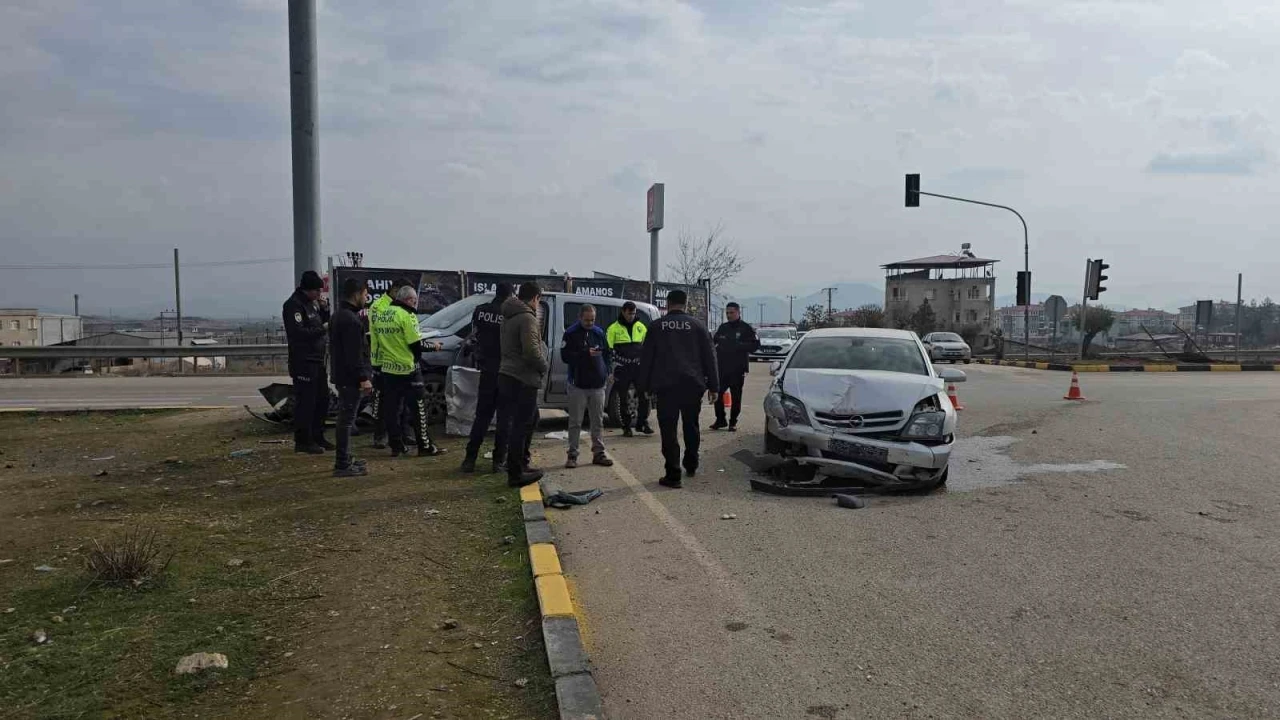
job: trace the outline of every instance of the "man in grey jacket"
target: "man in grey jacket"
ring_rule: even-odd
[[[517,487],[539,482],[543,475],[542,471],[527,467],[525,460],[536,424],[538,395],[543,386],[548,368],[548,361],[537,315],[541,294],[541,288],[533,281],[521,285],[517,295],[507,300],[502,307],[503,321],[501,332],[501,362],[499,372],[499,401],[498,424],[510,428],[505,456],[509,485]],[[497,455],[505,450],[498,447],[495,451],[495,464],[504,459]]]

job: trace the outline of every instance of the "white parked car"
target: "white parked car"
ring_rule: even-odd
[[[972,353],[971,348],[963,338],[954,332],[934,332],[926,335],[922,341],[933,362],[949,361],[954,364],[958,361],[962,361],[967,364],[971,361]]]
[[[780,455],[800,464],[794,482],[812,482],[818,473],[882,489],[916,490],[934,488],[945,484],[958,416],[944,391],[944,382],[963,382],[966,374],[954,368],[935,369],[919,337],[911,331],[865,328],[814,330],[801,339],[787,359],[770,367],[775,379],[763,403],[766,417],[765,452]]]

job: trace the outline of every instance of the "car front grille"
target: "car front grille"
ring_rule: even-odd
[[[899,424],[903,419],[904,415],[902,411],[856,414],[843,414],[816,412],[815,415],[819,423],[825,427],[842,432],[860,432],[893,427]],[[855,424],[854,418],[860,418],[862,422]]]
[[[758,351],[764,353],[777,353],[781,352],[781,348],[777,346],[760,346]]]

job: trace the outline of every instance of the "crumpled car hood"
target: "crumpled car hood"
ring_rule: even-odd
[[[810,411],[839,414],[860,414],[897,411],[909,413],[919,401],[943,390],[943,380],[929,376],[883,371],[860,371],[813,369],[785,370],[782,389],[785,393],[802,401]]]

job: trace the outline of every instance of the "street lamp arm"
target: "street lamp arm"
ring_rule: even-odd
[[[1022,223],[1024,227],[1024,237],[1028,236],[1026,220],[1013,208],[1008,206],[992,203],[953,196],[919,191],[918,194],[921,195],[946,199],[979,205],[997,208],[1006,210],[1016,215]]]

